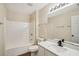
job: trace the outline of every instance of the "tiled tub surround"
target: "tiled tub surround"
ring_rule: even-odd
[[[57,46],[57,42],[56,44],[57,40],[50,40],[48,41],[43,41],[38,44],[39,46],[43,47],[43,48],[48,50],[49,51],[53,54],[56,54],[53,56],[57,56],[55,55],[60,56],[79,56],[79,50],[78,52],[79,47],[71,44],[69,43],[63,43],[63,47]],[[67,42],[67,41],[66,40],[66,42]]]

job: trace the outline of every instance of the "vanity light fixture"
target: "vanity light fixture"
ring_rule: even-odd
[[[70,3],[57,3],[55,6],[50,9],[50,12],[52,12],[56,10],[65,6],[69,4]]]

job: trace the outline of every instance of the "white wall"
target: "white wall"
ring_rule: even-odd
[[[29,45],[30,41],[29,43],[29,23],[22,22],[8,21],[7,20],[6,33],[6,39],[5,40],[6,50],[9,49],[20,47],[26,46]]]
[[[47,5],[39,11],[39,27],[38,25],[39,29],[38,32],[39,30],[39,37],[46,38],[47,38],[47,33],[48,35],[47,30],[48,17],[49,5],[50,4]]]
[[[7,11],[7,20],[12,21],[18,21],[25,22],[29,22],[29,15],[23,14],[24,13],[20,13],[13,11],[9,11],[11,10]]]
[[[3,55],[4,49],[4,41],[3,34],[3,22],[1,20],[2,20],[4,19],[0,18],[0,22],[1,23],[2,23],[1,25],[0,23],[0,50],[0,55]]]
[[[3,24],[0,24],[0,55],[4,55],[4,33],[3,35],[4,31],[3,33],[4,28],[3,30],[4,22],[4,18],[6,17],[6,10],[4,5],[2,4],[0,4],[0,22],[3,23]]]

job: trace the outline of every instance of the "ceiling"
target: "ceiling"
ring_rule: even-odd
[[[25,14],[30,15],[32,13],[37,9],[39,10],[48,4],[49,3],[9,3],[5,4],[5,5],[8,11],[12,11]]]

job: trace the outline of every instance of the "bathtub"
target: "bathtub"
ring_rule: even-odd
[[[5,55],[6,56],[17,56],[22,54],[25,53],[29,52],[28,48],[30,47],[27,46],[23,46],[25,47],[19,47],[6,50]]]
[[[35,52],[37,52],[39,50],[38,45],[27,45],[29,46],[20,47],[9,49],[6,50],[5,55],[6,56],[20,56],[18,55],[26,54],[30,52],[31,54],[31,56],[35,56]]]

